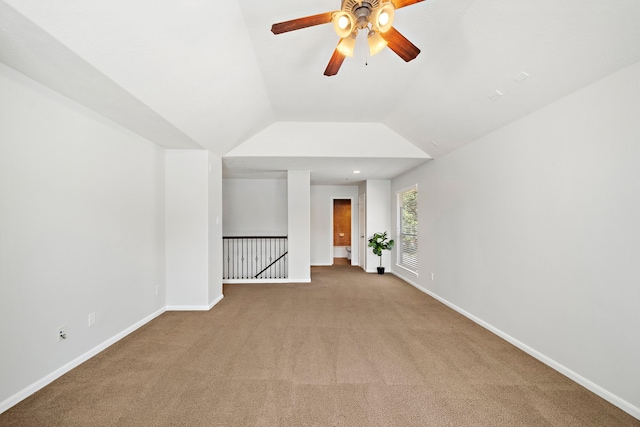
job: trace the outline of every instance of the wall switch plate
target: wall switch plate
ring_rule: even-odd
[[[159,295],[159,286],[156,286],[155,289],[155,294],[158,295]]]
[[[434,278],[434,274],[435,273],[431,272],[431,280],[434,281],[435,279]]]
[[[88,317],[88,326],[90,327],[94,325],[95,325],[95,313],[90,313]]]
[[[58,341],[62,341],[66,339],[67,338],[66,325],[64,325],[57,328],[57,339]]]

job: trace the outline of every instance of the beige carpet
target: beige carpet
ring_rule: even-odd
[[[137,426],[552,426],[640,426],[639,421],[458,314],[391,275],[364,274],[357,266],[314,267],[311,284],[257,285],[226,285],[224,299],[210,312],[168,312],[1,415],[1,426],[83,426],[106,425]]]

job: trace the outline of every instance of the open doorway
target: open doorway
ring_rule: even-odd
[[[352,203],[351,199],[339,199],[335,198],[333,202],[333,265],[351,265],[352,253],[352,242],[351,237],[352,231],[351,227],[352,221]]]

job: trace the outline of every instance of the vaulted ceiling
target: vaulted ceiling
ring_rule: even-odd
[[[0,61],[52,89],[80,103],[166,148],[206,148],[227,160],[227,173],[287,168],[288,147],[274,144],[273,163],[240,161],[229,154],[249,140],[267,145],[284,135],[302,147],[317,142],[300,123],[313,123],[326,131],[348,125],[359,128],[368,122],[392,132],[394,143],[371,157],[364,151],[359,157],[370,160],[372,168],[391,156],[402,171],[430,158],[437,158],[620,69],[640,60],[640,2],[633,0],[428,0],[396,11],[394,27],[421,49],[420,56],[407,64],[389,49],[369,58],[365,40],[359,38],[354,57],[346,59],[337,76],[327,77],[322,74],[338,41],[331,25],[321,25],[275,36],[269,31],[273,23],[339,9],[339,0],[228,0],[185,0],[177,2],[153,0],[0,0]],[[323,169],[318,159],[324,158],[328,164],[352,167],[354,156],[334,152],[291,158],[296,167]],[[422,154],[402,157],[392,154],[399,144],[413,145]],[[337,183],[344,172],[325,167],[328,175],[316,182]],[[359,143],[366,152],[366,143],[381,133],[363,131]],[[352,137],[338,143],[347,145],[358,137]],[[374,172],[362,178],[380,178]],[[292,136],[292,129],[302,129]]]

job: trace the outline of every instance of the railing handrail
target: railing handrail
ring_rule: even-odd
[[[221,238],[226,239],[286,239],[289,237],[287,236],[224,236]]]
[[[280,256],[270,264],[257,274],[253,277],[255,278],[259,278],[257,277],[270,268],[274,265],[289,253],[287,251]]]

